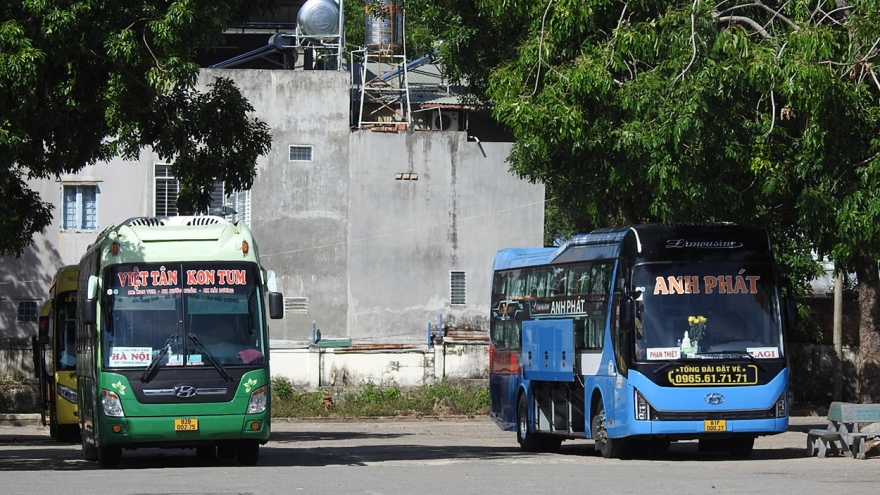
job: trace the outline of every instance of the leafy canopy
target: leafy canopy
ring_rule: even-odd
[[[545,184],[551,197],[549,238],[610,223],[652,221],[733,221],[764,224],[816,247],[843,264],[880,247],[880,195],[877,190],[880,80],[872,69],[880,35],[880,10],[876,1],[674,1],[482,0],[471,2],[408,0],[407,9],[435,13],[429,26],[444,42],[440,49],[447,66],[466,78],[480,97],[493,103],[493,116],[513,130],[516,140],[509,164],[524,178]]]
[[[249,189],[253,182],[256,158],[270,150],[271,140],[267,125],[249,116],[253,108],[229,79],[216,78],[202,94],[196,90],[198,67],[195,61],[199,51],[219,45],[222,30],[231,22],[256,17],[275,5],[275,0],[59,0],[16,0],[0,3],[0,164],[0,203],[6,213],[0,217],[0,226],[6,234],[0,238],[0,255],[19,255],[31,242],[32,236],[51,223],[52,205],[30,188],[25,180],[73,174],[87,165],[117,157],[135,159],[142,148],[150,145],[162,160],[173,164],[173,172],[182,184],[178,209],[192,212],[206,207],[215,181],[224,181],[231,190]]]

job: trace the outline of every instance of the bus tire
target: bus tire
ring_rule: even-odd
[[[101,467],[107,469],[113,469],[117,467],[122,457],[122,450],[120,446],[103,446],[98,448],[98,462]]]
[[[731,456],[738,457],[749,457],[751,454],[753,449],[755,438],[753,437],[737,437],[728,441],[728,449]]]
[[[253,442],[241,443],[237,448],[236,455],[238,463],[245,466],[251,466],[256,465],[259,459],[259,443]]]
[[[99,454],[98,449],[89,443],[83,434],[81,440],[82,446],[83,458],[87,461],[99,461]]]
[[[522,450],[528,452],[539,452],[539,444],[536,434],[529,431],[528,410],[527,400],[525,394],[521,394],[518,401],[517,414],[517,440]]]
[[[625,450],[625,439],[613,439],[608,436],[606,426],[606,416],[603,402],[600,398],[596,412],[591,421],[591,431],[594,442],[595,449],[600,452],[604,458],[621,458]]]
[[[549,435],[532,432],[529,431],[528,418],[528,408],[525,394],[521,394],[519,399],[517,413],[517,440],[522,450],[528,452],[558,452],[563,439]]]

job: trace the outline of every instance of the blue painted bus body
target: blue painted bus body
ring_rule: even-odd
[[[715,444],[736,454],[750,454],[755,436],[783,433],[788,427],[789,373],[785,352],[783,326],[792,322],[781,301],[778,276],[768,237],[763,229],[723,225],[640,225],[601,230],[576,236],[560,248],[521,248],[500,250],[495,257],[490,338],[490,417],[505,431],[516,431],[518,440],[525,450],[552,450],[567,438],[593,438],[604,456],[619,456],[624,446],[646,441],[655,447],[673,441],[695,439]]]

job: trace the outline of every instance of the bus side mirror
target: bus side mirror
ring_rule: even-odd
[[[49,337],[49,326],[50,316],[40,316],[38,320],[38,329],[39,343],[43,344],[47,344]]]
[[[279,319],[283,318],[284,312],[284,308],[283,297],[281,293],[277,292],[269,292],[268,295],[269,315],[271,319]]]
[[[83,302],[81,313],[82,313],[81,317],[84,324],[91,325],[96,323],[97,319],[98,277],[90,274],[86,292]]]

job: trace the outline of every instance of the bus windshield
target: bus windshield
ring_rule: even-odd
[[[633,270],[633,286],[640,294],[636,300],[636,360],[653,360],[676,359],[683,354],[704,355],[745,352],[762,357],[781,357],[783,352],[782,343],[782,332],[774,273],[770,265],[756,264],[703,263],[697,264],[654,263],[638,265]]]
[[[106,309],[102,337],[105,349],[103,365],[108,368],[189,367],[219,365],[264,365],[265,344],[261,317],[260,276],[258,269],[252,264],[229,262],[145,263],[112,266],[105,273],[104,305]]]

